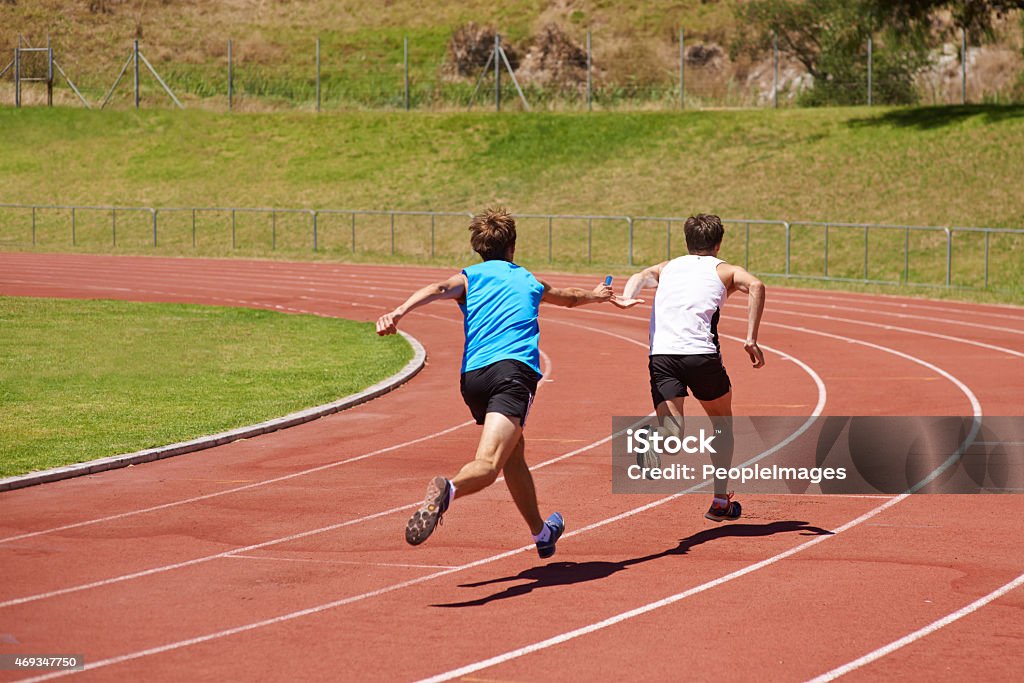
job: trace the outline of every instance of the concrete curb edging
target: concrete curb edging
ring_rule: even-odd
[[[0,479],[0,492],[31,486],[153,461],[202,450],[209,448],[295,426],[356,406],[388,393],[408,381],[422,370],[426,361],[426,351],[420,342],[409,334],[400,331],[401,336],[413,347],[414,356],[399,372],[359,392],[330,403],[317,406],[259,423],[183,442],[46,470]]]

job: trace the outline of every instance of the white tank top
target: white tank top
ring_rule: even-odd
[[[671,260],[661,272],[650,319],[650,355],[664,354],[687,355],[718,353],[719,349],[717,326],[721,309],[727,297],[727,291],[717,273],[717,266],[722,260],[712,256],[685,255]]]

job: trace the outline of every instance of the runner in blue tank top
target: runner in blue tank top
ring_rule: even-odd
[[[406,542],[416,546],[428,538],[453,500],[483,490],[503,474],[514,501],[529,527],[541,558],[551,557],[565,524],[559,512],[542,521],[532,478],[525,460],[523,430],[541,374],[539,346],[538,312],[541,301],[568,307],[607,301],[621,305],[608,285],[599,285],[590,291],[576,288],[553,288],[513,263],[516,239],[515,220],[505,209],[489,210],[475,217],[469,226],[472,247],[484,261],[467,268],[445,280],[427,286],[412,294],[402,305],[377,320],[378,335],[396,334],[398,321],[412,309],[439,299],[456,299],[464,316],[465,343],[461,373],[461,393],[477,423],[484,426],[475,457],[450,479],[438,475],[429,483],[424,504],[411,516],[406,528]]]

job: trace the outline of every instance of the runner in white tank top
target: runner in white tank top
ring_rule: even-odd
[[[728,420],[717,420],[732,416],[731,383],[721,358],[717,328],[721,309],[730,294],[737,290],[748,294],[748,327],[744,346],[755,369],[764,366],[763,354],[757,344],[758,329],[763,311],[765,290],[763,283],[744,269],[717,259],[725,229],[717,216],[700,214],[687,219],[684,229],[689,254],[648,268],[631,276],[624,290],[621,303],[627,305],[640,301],[636,296],[643,287],[657,287],[650,323],[650,354],[649,365],[652,399],[658,417],[682,417],[684,398],[691,392],[715,423],[730,434]],[[734,520],[740,517],[741,507],[728,491],[728,479],[715,478],[715,498],[705,516],[713,521]],[[732,439],[725,438],[711,459],[716,468],[730,468],[732,459]]]
[[[658,287],[650,321],[650,354],[671,354],[682,355],[719,353],[719,346],[717,327],[721,309],[727,297],[727,290],[717,272],[717,265],[725,262],[711,255],[686,255],[667,262],[660,273]]]

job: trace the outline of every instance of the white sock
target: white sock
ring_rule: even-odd
[[[546,524],[544,524],[540,533],[532,536],[535,542],[547,542],[550,538],[551,532],[550,527]]]
[[[448,507],[450,507],[455,497],[456,490],[456,486],[449,479],[450,492],[448,502]]]

